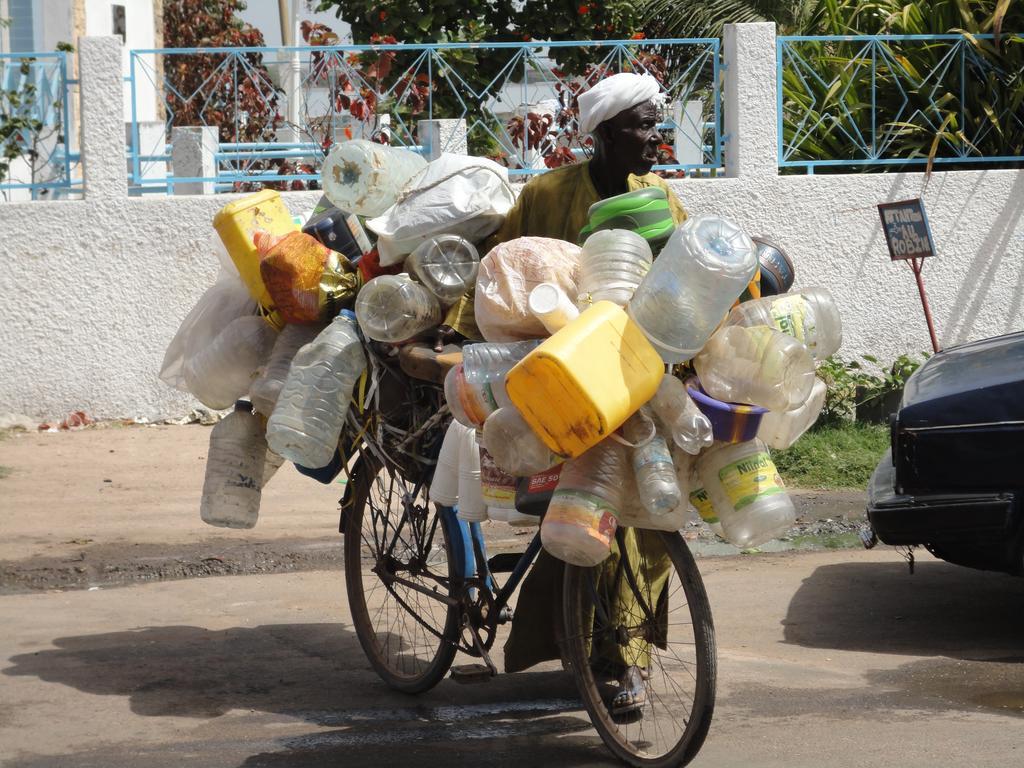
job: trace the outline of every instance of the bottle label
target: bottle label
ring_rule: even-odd
[[[530,477],[527,484],[527,492],[531,494],[552,492],[556,487],[561,474],[563,464],[545,472],[539,473]]]
[[[473,387],[466,381],[464,369],[457,369],[456,375],[457,391],[460,403],[467,417],[473,421],[477,426],[482,426],[488,415],[496,410],[498,406],[494,398],[491,386],[486,383],[479,387]]]
[[[573,489],[556,491],[548,508],[545,519],[579,526],[595,537],[610,540],[614,535],[617,525],[616,511],[606,502],[596,495]]]
[[[502,508],[514,508],[515,490],[515,478],[501,470],[495,463],[493,457],[481,446],[480,451],[480,475],[483,499],[490,506]]]
[[[778,330],[797,339],[810,347],[815,335],[815,320],[812,307],[802,294],[796,294],[772,301],[770,312],[774,325]]]
[[[691,504],[693,505],[701,519],[710,524],[718,523],[719,519],[708,494],[704,488],[700,488],[690,493],[689,498]]]
[[[646,444],[633,450],[633,465],[635,470],[639,470],[648,464],[659,463],[666,463],[671,464],[671,456],[666,441],[657,437]]]
[[[784,484],[768,452],[762,451],[721,468],[718,474],[724,490],[729,501],[736,510],[746,507],[765,497],[785,492]]]
[[[346,219],[346,223],[349,230],[362,253],[365,254],[372,250],[372,246],[358,217],[354,214],[350,214]]]

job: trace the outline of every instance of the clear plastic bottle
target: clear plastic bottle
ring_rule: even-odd
[[[728,312],[730,307],[756,273],[757,259],[753,242],[739,227],[727,220],[712,216],[699,216],[690,219],[675,231],[628,304],[628,312],[667,363],[679,363],[690,359],[701,350]]]
[[[794,338],[766,326],[726,326],[719,330],[695,359],[694,364],[702,387],[709,396],[724,402],[752,404],[773,410],[790,410],[806,402],[814,383],[815,364],[805,346]]]
[[[484,423],[482,441],[498,467],[516,477],[530,476],[544,471],[562,462],[562,458],[551,452],[529,426],[515,407],[510,405],[498,409],[489,415]]]
[[[470,429],[463,432],[459,453],[458,508],[457,517],[466,522],[481,522],[487,519],[487,505],[483,498],[479,447],[475,430]]]
[[[631,459],[641,502],[645,509],[653,515],[668,515],[681,504],[682,498],[669,448],[664,437],[658,433],[653,415],[648,406],[644,406],[627,420],[623,426],[624,437],[634,446],[631,451]]]
[[[253,528],[258,519],[267,455],[267,447],[261,422],[248,401],[241,400],[236,403],[235,410],[215,425],[211,432],[200,510],[202,521],[214,526],[233,528]]]
[[[822,287],[810,287],[802,290],[745,302],[732,309],[726,324],[746,326],[767,325],[795,338],[806,346],[816,360],[822,360],[838,351],[842,342],[842,324],[838,308],[830,292]]]
[[[542,340],[528,340],[519,342],[505,343],[480,343],[468,344],[463,347],[463,364],[466,381],[471,388],[485,392],[484,401],[493,400],[497,407],[511,406],[505,387],[504,380],[507,373],[517,363],[540,344]]]
[[[578,296],[576,302],[581,311],[599,300],[607,300],[624,307],[633,296],[637,288],[650,269],[653,260],[651,248],[646,239],[633,231],[620,229],[599,230],[588,237],[582,247]]]
[[[620,526],[654,530],[673,531],[680,530],[691,516],[687,501],[690,485],[690,474],[692,466],[692,456],[675,447],[672,451],[672,457],[676,470],[676,480],[680,490],[680,503],[666,515],[653,515],[641,504],[634,474],[628,471],[624,478],[624,501],[618,517]]]
[[[226,325],[208,346],[186,362],[184,369],[185,384],[190,392],[206,406],[216,409],[226,409],[249,390],[256,372],[270,354],[278,334],[263,317],[250,315],[237,318]]]
[[[279,333],[267,362],[251,386],[249,392],[254,409],[259,413],[269,418],[273,411],[288,373],[292,361],[299,348],[312,341],[323,330],[323,325],[288,324]]]
[[[576,458],[565,463],[556,488],[541,525],[540,535],[544,548],[555,557],[577,566],[593,566],[603,561],[610,554],[610,547],[617,525],[617,516],[622,506],[624,486],[622,479],[628,468],[625,447],[614,440],[606,439]]]
[[[427,166],[423,156],[408,150],[359,139],[335,143],[324,162],[321,174],[324,194],[332,204],[341,209],[366,217],[379,216],[395,203],[403,188]]]
[[[493,517],[489,511],[496,509],[500,509],[506,512],[515,509],[515,499],[516,481],[514,477],[500,468],[485,447],[481,445],[479,449],[482,496],[488,507],[488,516]],[[502,516],[507,518],[507,514]]]
[[[423,286],[411,280],[407,274],[395,275],[381,275],[368,281],[359,292],[355,304],[355,313],[364,334],[369,338],[377,341],[395,343],[407,340],[437,326],[441,322],[443,314],[440,304],[435,296]]]
[[[457,235],[439,235],[424,241],[405,260],[405,269],[417,278],[439,301],[442,305],[449,306],[459,300],[475,283],[480,263],[478,251],[472,243]]]
[[[320,468],[330,463],[336,452],[354,385],[367,364],[353,316],[350,311],[343,311],[311,342],[302,347],[295,356],[273,413],[268,422],[267,438],[272,450],[289,460],[308,468]]]
[[[700,410],[690,397],[683,382],[671,375],[666,375],[662,380],[656,393],[650,402],[651,408],[660,421],[668,431],[676,445],[688,454],[696,455],[703,449],[711,446],[713,439],[711,422]]]
[[[786,532],[795,522],[795,509],[764,443],[756,439],[745,443],[729,444],[717,444],[698,457],[696,466],[702,484],[722,525],[724,538],[738,547],[756,546]]]
[[[827,385],[821,380],[816,378],[809,396],[806,402],[794,409],[786,411],[769,411],[763,415],[756,437],[774,449],[784,449],[789,447],[815,423],[823,408],[827,392]]]

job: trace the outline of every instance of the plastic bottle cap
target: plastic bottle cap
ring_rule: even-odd
[[[354,311],[347,309],[342,309],[339,313],[339,315],[344,317],[354,322],[356,321],[356,315]]]
[[[559,287],[551,283],[540,283],[531,292],[528,299],[528,304],[531,311],[535,314],[547,314],[557,309],[559,305],[561,291]]]

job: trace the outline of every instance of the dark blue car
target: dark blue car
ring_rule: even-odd
[[[900,407],[891,422],[891,447],[874,472],[869,489],[868,519],[879,540],[890,545],[922,545],[939,558],[967,567],[1024,574],[1024,522],[1020,502],[1024,487],[1024,331],[954,347],[938,353],[923,364],[908,380]]]

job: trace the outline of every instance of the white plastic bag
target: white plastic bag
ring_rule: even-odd
[[[422,242],[437,234],[459,235],[475,244],[498,229],[514,202],[514,195],[509,185],[507,169],[488,159],[454,154],[442,154],[413,179],[400,195],[397,202],[381,215],[366,222],[368,227],[378,235],[377,247],[382,267],[399,263]]]
[[[581,252],[580,246],[562,240],[536,237],[522,237],[497,245],[482,259],[476,285],[474,310],[477,325],[487,342],[509,342],[549,336],[543,324],[529,309],[528,300],[533,288],[542,283],[553,283],[569,296],[576,296]]]
[[[184,319],[168,347],[158,377],[172,387],[187,392],[191,390],[186,386],[184,372],[187,363],[210,344],[227,325],[239,317],[256,314],[257,304],[242,281],[235,267],[219,239],[213,237],[213,247],[220,261],[221,270],[214,284],[207,289]]]

